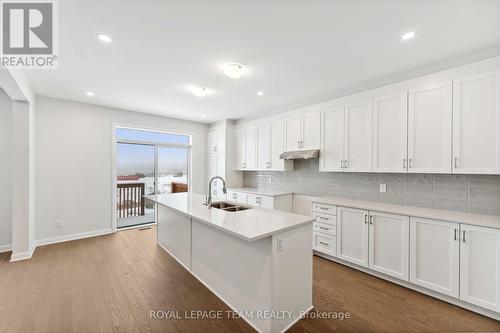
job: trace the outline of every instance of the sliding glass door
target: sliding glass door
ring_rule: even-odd
[[[181,192],[187,192],[189,184],[188,180],[189,152],[189,148],[158,146],[157,157],[157,172],[158,186],[157,193],[161,194]]]
[[[155,207],[153,203],[143,198],[144,195],[159,194],[164,194],[189,191],[190,180],[189,173],[190,161],[190,136],[184,135],[118,127],[116,127],[116,163],[117,169],[116,204],[117,228],[122,228],[151,223],[155,223]]]
[[[144,200],[143,195],[150,195],[155,193],[155,164],[156,148],[154,145],[131,143],[123,143],[119,142],[117,145],[117,191],[116,195],[117,199],[117,228],[121,228],[155,222],[155,211],[154,205]]]

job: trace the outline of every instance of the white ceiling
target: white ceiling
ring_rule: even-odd
[[[418,0],[272,1],[241,1],[89,0],[59,0],[59,69],[48,71],[28,70],[28,78],[37,94],[205,122],[239,118],[270,113],[335,96],[340,91],[417,68],[500,44],[500,0],[476,0]],[[249,65],[249,74],[237,80],[226,78],[218,68],[219,64],[234,61]],[[210,96],[200,99],[190,94],[186,87],[193,84],[205,85],[215,92]],[[108,46],[97,41],[96,36],[101,31],[113,37],[113,43]],[[401,41],[401,34],[411,29],[417,33],[413,40]],[[84,95],[89,89],[96,94],[92,99]],[[255,95],[260,89],[266,94],[261,97]]]

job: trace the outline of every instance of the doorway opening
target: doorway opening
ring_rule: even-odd
[[[144,195],[164,194],[189,191],[190,179],[191,136],[187,135],[124,127],[115,127],[116,161],[116,229],[140,226],[155,223],[156,219],[155,203],[144,199]]]

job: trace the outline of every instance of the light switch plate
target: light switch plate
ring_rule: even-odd
[[[380,184],[380,192],[382,193],[386,193],[387,189],[387,185],[385,184]]]

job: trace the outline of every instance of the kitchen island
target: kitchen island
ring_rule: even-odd
[[[284,332],[312,308],[312,218],[280,211],[258,208],[236,211],[230,211],[204,206],[205,196],[192,193],[176,193],[176,194],[144,196],[148,199],[156,203],[158,212],[157,243],[259,332]]]

